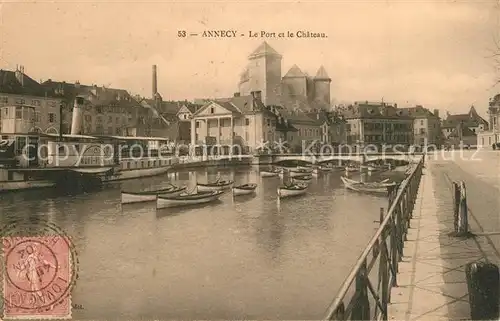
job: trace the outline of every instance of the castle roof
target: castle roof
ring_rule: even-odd
[[[283,78],[302,78],[307,76],[302,72],[298,66],[294,64],[285,75]]]
[[[262,56],[277,56],[281,58],[282,56],[265,41],[262,44],[249,55],[249,59],[250,59]]]
[[[314,78],[314,79],[319,80],[331,80],[331,79],[328,75],[324,67],[325,66],[320,66],[320,67],[317,72],[315,77]]]

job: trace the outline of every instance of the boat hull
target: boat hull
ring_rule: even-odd
[[[364,185],[366,184],[354,183],[350,182],[343,177],[341,177],[342,180],[346,188],[358,192],[373,194],[386,195],[388,195],[388,187],[375,187]]]
[[[242,189],[234,188],[233,187],[232,192],[234,196],[249,195],[254,193],[255,191],[255,189]]]
[[[186,206],[193,205],[203,204],[212,202],[217,200],[221,197],[222,193],[216,193],[216,194],[202,198],[198,199],[169,199],[158,197],[157,200],[157,209],[166,208]]]
[[[293,177],[292,180],[293,183],[301,183],[306,184],[311,182],[312,180],[311,178],[305,179],[300,179],[296,177]]]
[[[172,197],[178,196],[182,193],[187,189],[185,187],[181,188],[178,188],[171,191],[166,191],[146,193],[133,193],[121,192],[121,200],[122,204],[126,204],[144,202],[155,201],[158,195],[162,195]]]
[[[0,182],[0,192],[6,192],[19,190],[23,190],[43,188],[55,187],[56,183],[52,181],[48,180],[28,180],[24,181],[4,181]]]
[[[157,194],[148,194],[144,195],[127,193],[121,193],[121,202],[122,204],[126,204],[144,202],[155,201],[157,197]]]
[[[289,189],[281,187],[278,187],[277,192],[278,198],[283,198],[297,196],[305,194],[307,190],[307,186],[304,184],[299,184],[303,186],[303,188],[299,189]]]
[[[277,172],[271,172],[265,171],[261,171],[260,174],[261,177],[274,177],[278,176],[279,173]]]
[[[197,184],[197,190],[200,192],[219,191],[222,191],[228,189],[232,186],[232,181],[231,183],[223,185],[218,185],[220,186],[213,185]]]

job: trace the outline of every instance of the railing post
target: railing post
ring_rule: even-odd
[[[382,320],[387,320],[388,316],[387,312],[389,297],[389,291],[390,287],[389,282],[389,261],[386,243],[385,238],[386,240],[386,230],[384,229],[381,234],[380,241],[380,247],[379,270],[379,275],[381,290],[380,301],[381,299],[381,304],[384,309],[382,312]]]
[[[345,307],[343,302],[342,301],[335,311],[334,315],[333,316],[330,320],[345,320]]]
[[[460,200],[459,205],[458,226],[458,234],[464,236],[468,235],[468,211],[467,204],[466,189],[465,184],[462,180],[459,185],[460,187]]]
[[[392,286],[397,288],[397,282],[398,264],[399,260],[397,257],[397,241],[397,232],[396,223],[395,221],[396,217],[393,213],[391,219],[391,236],[390,240],[391,254],[391,261],[393,273],[394,273],[393,278],[393,282]]]
[[[453,201],[454,227],[454,231],[450,233],[451,236],[458,237],[463,237],[467,238],[473,235],[469,232],[468,223],[468,217],[467,196],[465,184],[462,180],[460,183],[454,182],[452,183],[453,193]]]
[[[351,320],[371,320],[370,315],[370,306],[368,296],[368,288],[367,284],[368,280],[367,269],[367,265],[366,260],[364,260],[356,276],[355,286],[356,288],[356,294],[357,298],[352,311]]]

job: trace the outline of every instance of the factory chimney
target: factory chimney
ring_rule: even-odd
[[[155,99],[157,92],[157,67],[158,66],[154,65],[152,67],[152,98]]]

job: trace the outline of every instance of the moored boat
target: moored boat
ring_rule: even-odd
[[[383,180],[378,182],[365,182],[353,180],[346,177],[342,177],[345,181],[351,184],[362,184],[366,186],[383,187],[387,187],[394,186],[398,183],[392,182],[391,182],[389,178]]]
[[[309,166],[297,166],[297,168],[290,170],[293,172],[307,173],[311,173],[313,171],[313,167]]]
[[[307,184],[299,183],[293,183],[295,184],[285,185],[278,187],[277,192],[278,197],[281,198],[296,196],[302,195],[306,193],[308,186]]]
[[[172,185],[172,186],[165,188],[157,190],[132,192],[133,191],[121,191],[121,203],[123,204],[152,201],[155,201],[158,195],[176,196],[180,194],[186,190],[186,187],[178,187]]]
[[[260,176],[263,177],[274,177],[278,176],[281,171],[280,169],[272,169],[274,170],[264,171],[260,171]]]
[[[388,195],[389,191],[389,186],[381,185],[369,185],[365,183],[358,183],[347,180],[346,179],[346,178],[342,176],[341,178],[346,188],[357,192],[361,192],[373,194],[377,194]]]
[[[237,186],[233,186],[232,188],[232,192],[234,196],[244,195],[248,195],[254,193],[257,187],[257,184],[251,183],[247,183],[249,184],[245,184]]]
[[[312,180],[312,176],[310,175],[300,175],[302,176],[298,176],[292,177],[292,182],[295,183],[308,183]]]
[[[304,176],[302,175],[310,174],[312,171],[312,169],[299,168],[296,168],[289,170],[289,176],[291,177]]]
[[[214,190],[210,191],[203,191],[192,194],[182,194],[175,196],[170,196],[158,195],[157,200],[157,204],[156,208],[159,209],[163,208],[184,206],[200,204],[212,202],[218,200],[224,192],[219,190]]]
[[[234,182],[231,180],[220,180],[213,183],[197,183],[197,187],[199,192],[206,191],[218,191],[226,189],[230,187]]]
[[[315,167],[317,168],[314,168],[312,172],[311,171],[311,175],[314,177],[318,177],[319,176],[321,171],[319,167]]]

